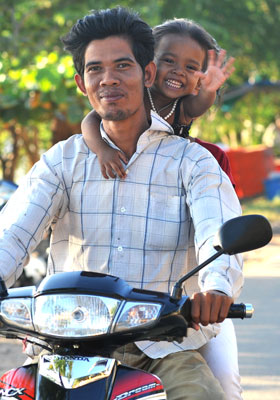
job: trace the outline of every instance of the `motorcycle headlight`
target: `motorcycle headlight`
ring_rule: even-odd
[[[0,304],[0,313],[1,319],[9,325],[29,330],[34,330],[39,333],[59,337],[70,338],[87,337],[94,336],[116,332],[127,331],[135,328],[144,327],[152,323],[159,317],[162,305],[155,303],[124,301],[107,297],[82,294],[52,294],[50,295],[43,295],[33,298],[17,298],[2,300]]]
[[[117,331],[122,331],[142,326],[149,324],[157,319],[159,315],[162,306],[160,304],[152,303],[127,302],[126,303],[121,312],[116,324],[114,331],[119,332]]]
[[[99,335],[108,333],[114,316],[118,308],[120,301],[116,299],[98,296],[70,294],[43,295],[35,298],[34,305],[34,325],[38,332],[55,336],[68,337],[83,337]]]
[[[0,314],[2,319],[8,324],[13,326],[20,327],[27,329],[33,330],[32,318],[31,311],[31,298],[15,298],[11,299],[2,300],[0,306]]]

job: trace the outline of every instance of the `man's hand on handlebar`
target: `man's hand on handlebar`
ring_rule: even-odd
[[[230,297],[223,293],[218,291],[213,290],[211,291],[194,293],[191,298],[191,316],[192,322],[191,327],[196,330],[200,329],[198,324],[201,323],[204,327],[210,323],[219,323],[223,321],[227,317],[229,310],[230,306],[233,302],[233,298]]]

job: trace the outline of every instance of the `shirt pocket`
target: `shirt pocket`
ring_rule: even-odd
[[[147,216],[148,220],[147,229],[147,246],[152,249],[173,250],[183,243],[182,237],[186,235],[187,229],[187,215],[186,196],[175,196],[151,193],[149,207]]]

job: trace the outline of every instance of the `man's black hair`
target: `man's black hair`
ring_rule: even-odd
[[[148,63],[154,59],[154,40],[151,27],[140,18],[138,14],[125,8],[117,7],[116,8],[100,10],[94,10],[88,15],[77,21],[68,34],[61,39],[64,45],[64,49],[68,51],[72,54],[75,68],[78,74],[83,77],[85,65],[85,52],[88,45],[91,41],[99,39],[104,39],[111,36],[120,36],[126,38],[131,43],[132,51],[136,60],[141,67],[143,71]]]

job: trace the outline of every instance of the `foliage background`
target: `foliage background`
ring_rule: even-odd
[[[267,126],[272,123],[279,112],[280,94],[279,86],[268,85],[255,88],[254,84],[260,82],[279,83],[280,59],[279,45],[280,29],[280,0],[175,0],[159,0],[151,2],[144,0],[109,1],[105,0],[79,0],[13,0],[0,0],[0,152],[1,174],[3,178],[13,180],[17,177],[16,172],[27,170],[51,144],[67,137],[80,129],[80,121],[88,110],[87,100],[77,92],[73,78],[74,72],[70,56],[64,52],[59,38],[67,33],[78,18],[82,17],[92,9],[106,8],[121,5],[135,9],[152,26],[172,17],[187,17],[200,23],[215,37],[221,47],[227,49],[228,53],[236,57],[236,70],[224,89],[225,94],[230,93],[237,87],[247,84],[253,85],[248,93],[242,97],[235,97],[225,102],[221,96],[221,105],[214,107],[194,124],[194,133],[207,140],[224,143],[230,146],[247,145],[261,143],[263,134]]]

